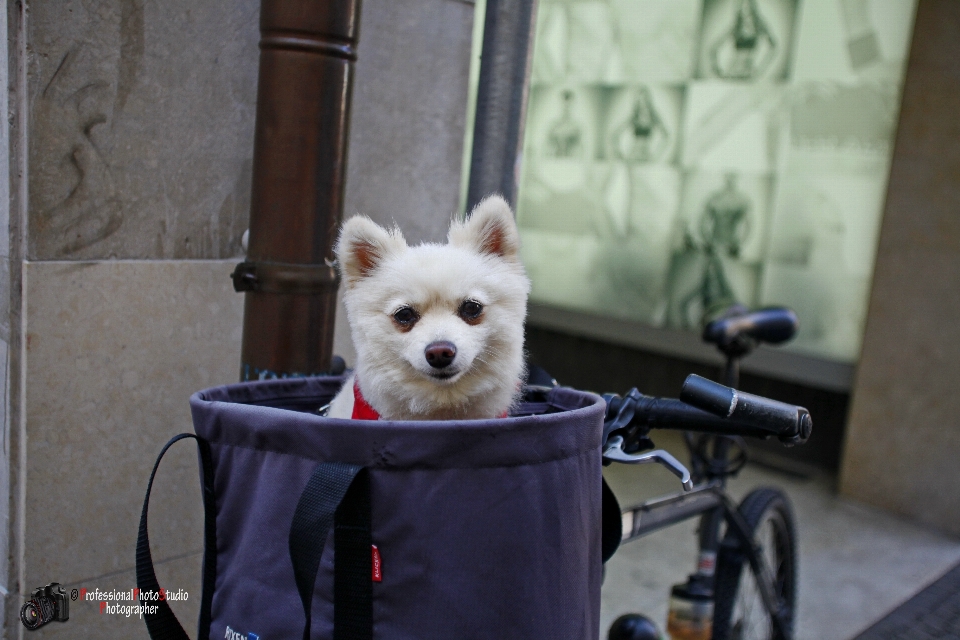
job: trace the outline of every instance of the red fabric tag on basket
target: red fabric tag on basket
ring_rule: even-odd
[[[382,582],[382,574],[381,557],[378,549],[376,545],[371,545],[372,557],[372,582]]]

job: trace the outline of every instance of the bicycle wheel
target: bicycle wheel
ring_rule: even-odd
[[[761,488],[750,492],[741,503],[738,510],[746,524],[754,544],[758,546],[763,571],[759,577],[751,567],[750,549],[744,549],[737,535],[728,527],[718,554],[715,578],[715,605],[713,631],[713,640],[789,640],[793,634],[796,587],[796,539],[794,519],[787,497],[779,489]],[[769,587],[778,608],[779,625],[764,603],[760,580]]]

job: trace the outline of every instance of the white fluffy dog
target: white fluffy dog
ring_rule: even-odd
[[[398,228],[388,231],[361,215],[345,221],[335,250],[345,288],[344,300],[357,356],[355,371],[330,405],[330,417],[402,420],[467,419],[491,418],[505,415],[517,397],[524,373],[523,330],[530,284],[519,258],[519,237],[510,207],[500,195],[484,199],[465,222],[452,222],[446,245],[429,243],[409,248]]]

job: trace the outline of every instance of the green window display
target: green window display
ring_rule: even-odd
[[[858,358],[916,0],[539,0],[518,206],[524,260],[533,281],[533,302],[669,329],[698,330],[703,313],[736,300],[750,306],[785,304],[798,311],[802,331],[788,350],[838,362],[854,363]]]

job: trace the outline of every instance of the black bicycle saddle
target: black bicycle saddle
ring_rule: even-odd
[[[785,307],[771,307],[750,311],[742,305],[734,305],[704,326],[703,341],[716,345],[725,354],[735,356],[745,355],[760,343],[779,344],[790,340],[797,332],[799,325],[796,314],[790,309]]]

